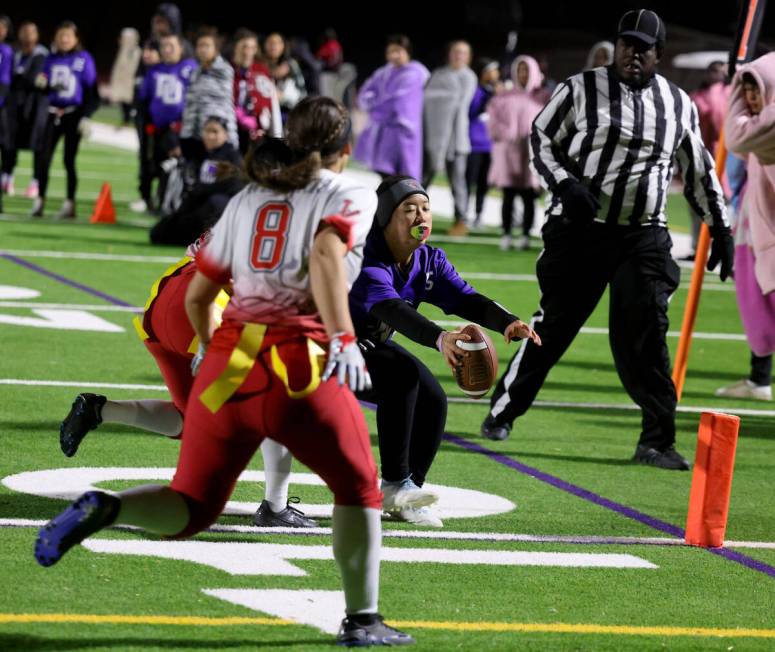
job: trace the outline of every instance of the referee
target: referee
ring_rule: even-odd
[[[580,73],[562,83],[534,122],[531,137],[531,161],[543,184],[552,194],[543,231],[544,249],[537,262],[536,272],[541,292],[540,307],[531,322],[544,344],[539,348],[526,338],[498,384],[480,432],[494,441],[507,439],[514,419],[527,411],[553,365],[557,362],[601,299],[606,287],[610,287],[609,336],[616,368],[626,392],[642,409],[642,430],[633,460],[666,469],[688,470],[691,464],[674,449],[676,397],[666,342],[668,300],[679,284],[680,271],[670,254],[671,243],[665,209],[674,163],[678,163],[684,179],[684,193],[692,209],[708,223],[713,238],[708,268],[713,270],[720,261],[721,281],[732,275],[733,245],[722,192],[713,163],[701,140],[696,108],[686,93],[655,72],[665,44],[665,27],[658,15],[648,9],[625,12],[619,23],[613,64]]]

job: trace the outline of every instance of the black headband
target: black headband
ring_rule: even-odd
[[[415,194],[421,194],[429,198],[427,191],[413,178],[402,178],[378,193],[378,200],[377,209],[375,215],[375,220],[381,228],[385,228],[389,222],[396,207],[408,197]]]

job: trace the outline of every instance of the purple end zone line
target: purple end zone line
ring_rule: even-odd
[[[100,291],[67,278],[28,261],[13,255],[5,253],[0,253],[0,257],[21,266],[48,277],[58,282],[72,287],[102,299],[112,304],[127,307],[133,307],[133,305],[122,300]]]
[[[582,499],[605,508],[657,530],[682,539],[685,533],[682,528],[650,516],[644,513],[608,499],[527,465],[507,456],[495,452],[475,443],[445,432],[444,440],[470,451],[481,454],[501,464]],[[730,549],[723,548],[705,548],[708,552],[775,578],[775,567]]]

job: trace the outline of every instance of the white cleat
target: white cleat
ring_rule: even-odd
[[[499,246],[501,251],[509,251],[512,247],[512,237],[509,235],[505,235],[501,237]]]
[[[771,385],[757,385],[748,379],[743,379],[731,385],[716,390],[715,395],[719,397],[732,398],[749,398],[759,400],[772,401],[772,389]]]
[[[132,200],[129,205],[129,209],[133,212],[138,213],[144,213],[147,211],[148,207],[146,203],[143,199]]]
[[[405,508],[391,514],[392,520],[405,522],[420,526],[436,528],[443,528],[443,523],[431,507],[427,506],[416,508]]]
[[[382,485],[383,497],[383,502],[382,509],[386,512],[393,512],[408,508],[417,508],[435,504],[438,500],[438,496],[434,493],[425,490],[418,487],[409,479],[402,482],[387,482],[383,481]]]

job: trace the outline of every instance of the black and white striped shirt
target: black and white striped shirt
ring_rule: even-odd
[[[674,163],[678,163],[684,177],[684,193],[692,209],[710,225],[728,224],[722,189],[714,169],[714,164],[701,139],[696,107],[685,92],[658,74],[642,89],[633,88],[618,79],[612,68],[601,67],[575,75],[557,87],[549,102],[534,121],[531,137],[531,163],[545,187],[553,193],[547,215],[562,214],[562,205],[556,191],[559,183],[568,178],[585,183],[602,204],[595,220],[612,224],[667,225],[665,206]]]

